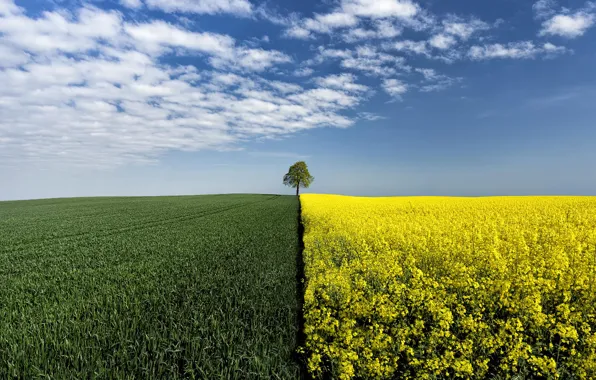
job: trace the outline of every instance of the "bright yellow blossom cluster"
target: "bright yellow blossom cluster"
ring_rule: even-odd
[[[400,379],[511,379],[596,379],[596,197],[493,197],[479,198],[409,197],[366,198],[329,195],[301,195],[305,247],[304,254],[306,284],[304,309],[306,341],[304,349],[307,355],[309,371],[316,376],[330,374],[333,378]]]

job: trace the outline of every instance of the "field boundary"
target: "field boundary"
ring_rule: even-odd
[[[313,379],[308,372],[305,353],[298,351],[300,350],[304,350],[306,343],[306,335],[304,331],[305,322],[304,313],[304,293],[306,285],[305,269],[303,254],[305,246],[304,245],[304,225],[302,221],[302,209],[300,199],[298,205],[297,226],[298,244],[296,258],[296,276],[297,292],[296,296],[297,308],[297,323],[298,329],[296,333],[296,346],[295,357],[300,369],[300,379],[307,380]]]

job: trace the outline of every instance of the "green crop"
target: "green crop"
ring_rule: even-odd
[[[299,292],[296,277],[299,247],[298,226],[299,201],[294,197],[259,195],[220,195],[184,197],[59,199],[0,203],[0,378],[110,379],[245,378],[296,378],[300,368],[292,359],[298,331]]]

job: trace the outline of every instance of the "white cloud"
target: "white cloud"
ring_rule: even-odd
[[[291,13],[289,15],[283,14],[271,7],[271,3],[267,2],[262,2],[257,6],[253,9],[253,15],[261,19],[266,20],[274,24],[287,27],[293,25],[298,19],[297,14]]]
[[[302,91],[304,89],[299,85],[295,84],[286,82],[278,81],[267,81],[266,83],[273,88],[280,92],[284,94],[295,93]]]
[[[133,162],[148,162],[168,150],[225,149],[247,138],[282,136],[299,130],[326,126],[347,127],[354,121],[335,113],[359,103],[361,98],[341,91],[324,88],[304,89],[296,84],[274,81],[261,82],[233,74],[215,73],[205,76],[201,82],[191,83],[181,78],[195,73],[194,79],[203,77],[186,68],[171,69],[158,64],[147,56],[142,61],[135,55],[123,56],[117,61],[98,61],[91,57],[82,62],[59,58],[49,67],[45,64],[31,64],[24,67],[24,71],[2,71],[0,79],[7,87],[0,90],[0,111],[3,115],[0,125],[1,149],[14,151],[13,158],[20,161],[53,162],[105,167]],[[83,81],[87,84],[73,86]]]
[[[211,78],[212,83],[221,84],[225,86],[232,86],[237,85],[242,83],[246,83],[245,79],[238,75],[231,73],[214,73]]]
[[[290,96],[289,99],[294,101],[310,109],[329,109],[327,110],[339,109],[347,107],[352,107],[361,101],[360,97],[356,95],[353,95],[343,91],[327,88],[318,88],[309,90],[302,93]]]
[[[121,17],[118,13],[102,11],[95,8],[82,8],[77,13],[74,21],[67,18],[65,14],[57,12],[44,12],[40,18],[34,19],[18,14],[8,14],[0,20],[0,31],[3,35],[2,41],[22,50],[34,53],[53,54],[57,52],[75,53],[88,51],[96,47],[98,40],[115,42],[121,35]]]
[[[134,9],[138,9],[142,7],[143,5],[142,1],[140,0],[120,0],[120,2],[123,6]]]
[[[304,63],[310,66],[320,64],[326,61],[333,60],[338,60],[341,67],[345,69],[360,71],[366,75],[386,77],[396,74],[398,70],[405,71],[411,70],[404,58],[380,52],[375,47],[365,46],[359,46],[354,50],[327,49],[322,46],[319,47],[317,55]]]
[[[238,48],[232,58],[225,56],[218,56],[212,57],[210,61],[213,66],[217,68],[227,68],[232,69],[236,67],[256,71],[263,71],[275,65],[285,63],[291,62],[291,58],[285,54],[278,51],[271,50]]]
[[[166,12],[178,12],[204,14],[210,14],[227,13],[240,16],[246,16],[251,14],[253,10],[251,3],[247,0],[145,0],[148,7],[162,10]]]
[[[556,55],[565,53],[569,51],[567,48],[561,46],[557,46],[551,43],[546,42],[543,46],[543,49],[545,53],[553,55]]]
[[[359,119],[370,121],[374,121],[386,119],[387,118],[373,113],[367,112],[361,112],[357,115]]]
[[[467,21],[460,17],[449,15],[440,23],[436,21],[431,17],[427,17],[429,25],[435,24],[429,27],[430,31],[435,33],[426,40],[402,40],[389,43],[385,43],[382,45],[385,50],[395,50],[413,55],[420,55],[426,58],[436,60],[442,61],[446,63],[452,63],[462,58],[462,49],[456,46],[469,40],[475,34],[481,31],[491,29],[488,24],[480,20],[473,18]]]
[[[402,95],[407,92],[408,88],[406,84],[402,82],[397,79],[385,79],[382,84],[385,91],[391,96],[397,98],[401,98],[401,94]]]
[[[235,43],[234,39],[228,36],[224,35],[206,32],[200,33],[188,31],[163,21],[154,21],[150,23],[138,24],[127,24],[124,29],[138,43],[140,48],[146,51],[154,53],[160,53],[165,49],[169,47],[178,47],[219,56],[232,57],[234,53],[234,47]]]
[[[563,53],[567,51],[564,47],[559,47],[549,43],[547,43],[542,46],[536,46],[532,41],[524,41],[505,44],[494,44],[479,46],[473,46],[469,49],[468,54],[469,57],[474,60],[484,60],[497,58],[524,59],[534,58],[540,54],[545,54],[550,55]]]
[[[0,68],[5,68],[19,66],[29,61],[30,56],[24,52],[14,48],[13,47],[0,44]]]
[[[445,83],[438,83],[426,85],[421,86],[420,89],[421,92],[432,92],[441,91],[446,89],[451,86],[452,82],[447,82]]]
[[[472,19],[469,21],[464,21],[460,18],[452,16],[449,19],[443,22],[444,33],[456,36],[465,41],[469,39],[473,35],[478,32],[490,29],[490,27],[487,23],[477,19]]]
[[[465,53],[466,52],[461,49],[453,49],[449,50],[444,50],[440,52],[442,53],[430,57],[431,59],[443,62],[448,64],[452,64],[460,60],[464,57],[465,57]]]
[[[557,35],[569,38],[575,38],[583,35],[588,29],[594,25],[595,19],[594,15],[582,10],[570,15],[564,14],[558,14],[543,22],[541,31],[539,33],[540,36],[549,35]]]
[[[286,36],[299,39],[309,39],[314,37],[311,33],[330,33],[336,29],[350,27],[356,25],[358,22],[357,18],[353,15],[341,12],[332,12],[334,13],[322,14],[317,14],[312,18],[308,18],[294,22],[292,26],[285,31]]]
[[[15,14],[21,13],[21,8],[14,4],[15,3],[11,0],[0,0],[0,15],[17,15]]]
[[[319,63],[323,61],[328,58],[348,58],[352,56],[352,52],[348,50],[332,49],[325,48],[324,46],[320,46],[318,50],[319,51],[317,56],[315,60],[319,60]]]
[[[118,13],[85,8],[72,14],[62,11],[43,14],[37,18],[26,17],[4,0],[2,6],[0,45],[0,148],[3,164],[68,165],[105,168],[134,163],[152,163],[168,150],[232,149],[248,139],[277,138],[306,129],[322,127],[349,127],[355,120],[340,114],[343,110],[354,107],[364,100],[364,86],[348,80],[327,78],[309,88],[288,82],[267,80],[258,76],[256,72],[290,60],[288,56],[278,51],[240,46],[229,36],[206,32],[194,32],[159,20],[138,24],[126,23]],[[225,72],[199,70],[195,66],[167,65],[162,56],[172,52],[181,55],[200,54],[209,63],[229,70]],[[241,71],[241,76],[229,71]],[[336,88],[340,81],[345,87]]]
[[[416,15],[420,8],[410,0],[342,0],[341,7],[344,12],[362,17],[377,18],[389,18],[393,17],[407,19]]]
[[[298,77],[304,77],[311,76],[314,72],[314,70],[310,68],[306,67],[302,68],[301,68],[294,71],[294,75]]]
[[[480,20],[450,16],[439,19],[409,0],[339,0],[329,12],[302,19],[295,15],[279,15],[260,6],[255,8],[246,0],[120,0],[123,5],[130,7],[144,6],[165,11],[210,14],[224,13],[270,20],[282,26],[287,34],[296,38],[313,39],[320,33],[328,33],[332,45],[321,45],[298,66],[286,52],[260,48],[263,40],[251,35],[241,42],[227,35],[194,29],[195,23],[185,23],[175,16],[176,24],[150,18],[152,11],[135,23],[117,11],[108,11],[89,6],[69,11],[61,9],[31,17],[9,0],[0,1],[0,155],[15,162],[50,162],[73,165],[109,167],[131,163],[153,163],[168,150],[236,149],[248,140],[281,138],[301,130],[323,127],[348,127],[358,120],[376,120],[378,116],[360,112],[355,108],[374,94],[373,82],[396,100],[411,90],[426,92],[442,90],[461,81],[429,68],[412,67],[414,54],[436,61],[452,62],[465,57],[473,59],[554,57],[569,50],[548,42],[542,44],[526,41],[500,44],[476,42],[470,47],[469,40],[484,41],[478,33],[491,27]],[[390,41],[408,28],[425,34],[421,40]],[[580,13],[591,14],[587,8],[573,14],[563,10],[561,15],[573,18]],[[324,73],[312,79],[316,66],[324,64]],[[357,116],[344,116],[345,110],[353,110]],[[370,39],[387,39],[379,45]]]
[[[356,28],[350,29],[347,33],[343,34],[343,40],[350,43],[363,40],[376,39],[381,39],[392,38],[397,36],[401,34],[402,30],[395,26],[391,21],[381,19],[374,22],[375,29]]]
[[[375,48],[368,46],[359,46],[353,51],[349,50],[327,49],[320,47],[318,54],[309,64],[319,64],[327,60],[333,60],[338,59],[342,68],[360,71],[367,75],[387,77],[396,74],[398,70],[408,71],[410,68],[406,63],[404,58],[380,52]]]
[[[331,75],[324,77],[316,78],[315,81],[320,87],[331,88],[342,90],[349,92],[364,92],[370,89],[366,86],[361,84],[355,83],[356,77],[352,74],[342,73],[344,74]]]
[[[434,80],[428,84],[424,84],[420,87],[420,91],[424,93],[425,92],[432,92],[441,91],[446,89],[452,86],[456,83],[460,81],[461,78],[452,78],[445,76],[441,76]]]
[[[537,19],[546,19],[556,13],[554,9],[557,5],[555,0],[539,0],[533,4],[532,8]]]
[[[472,46],[467,54],[473,59],[478,60],[497,58],[533,58],[537,53],[536,48],[532,42],[528,41],[523,41],[525,42],[511,43],[506,45],[500,44],[495,44],[480,46]]]
[[[285,36],[294,38],[299,39],[308,39],[313,38],[313,37],[311,33],[308,29],[295,25],[285,31],[284,34]]]
[[[450,87],[461,80],[461,78],[452,78],[448,76],[441,74],[437,73],[437,71],[433,69],[423,68],[417,68],[413,70],[419,73],[424,77],[424,81],[418,89],[422,92],[429,92],[440,91],[446,89]]]
[[[382,38],[392,38],[398,36],[404,28],[410,28],[419,32],[430,30],[434,32],[437,36],[433,42],[438,46],[445,46],[457,37],[465,41],[478,31],[490,29],[488,24],[475,18],[471,18],[467,21],[460,17],[448,14],[441,27],[436,17],[425,10],[411,0],[340,0],[338,6],[332,9],[330,13],[324,14],[316,14],[311,18],[295,18],[289,22],[290,26],[284,31],[286,36],[299,39],[310,39],[315,38],[317,33],[329,33],[336,32],[340,28],[348,28],[347,32],[343,31],[339,37],[349,43],[358,41]]]
[[[357,28],[350,30],[349,34],[345,39],[351,42],[367,38],[390,38],[397,35],[402,31],[389,22],[388,19],[398,19],[404,21],[410,21],[419,13],[419,7],[410,0],[342,0],[337,8],[326,14],[317,14],[313,17],[300,20],[294,20],[285,32],[285,36],[301,39],[313,38],[312,33],[330,33],[337,29],[356,27],[359,23],[359,18],[377,20],[376,30]]]
[[[398,41],[388,46],[389,48],[404,52],[417,54],[426,56],[430,56],[427,43],[426,41],[420,41],[404,40],[402,41]]]
[[[358,21],[353,15],[346,13],[339,12],[336,12],[323,15],[318,15],[313,19],[313,27],[308,29],[322,32],[326,32],[330,30],[335,28],[339,28],[348,27],[356,25]]]
[[[402,31],[400,27],[396,27],[391,21],[385,20],[376,20],[374,24],[376,29],[377,37],[380,38],[392,38],[400,35]]]
[[[436,30],[438,22],[437,16],[434,15],[427,10],[426,9],[418,8],[418,11],[414,17],[403,19],[399,19],[399,22],[403,24],[405,27],[410,28],[417,32],[425,32],[429,30]]]
[[[418,72],[423,75],[425,80],[432,80],[438,77],[438,76],[437,72],[433,69],[423,68],[416,68],[415,71]]]
[[[341,67],[352,70],[361,71],[368,75],[379,76],[384,77],[396,74],[396,69],[390,66],[386,66],[382,60],[373,58],[361,57],[351,57],[345,59],[341,61]]]
[[[258,47],[262,45],[269,44],[270,40],[269,36],[265,35],[261,37],[251,37],[243,41],[243,45],[249,47]]]
[[[349,30],[350,31],[343,36],[344,41],[349,42],[354,42],[362,40],[372,39],[377,38],[377,30],[358,28]]]
[[[464,41],[468,40],[472,35],[480,31],[491,29],[488,24],[475,18],[467,20],[450,14],[440,25],[435,17],[411,1],[393,0],[342,0],[337,8],[328,14],[315,14],[314,18],[295,19],[285,31],[286,36],[299,39],[314,39],[317,33],[333,33],[339,28],[348,28],[347,32],[343,31],[338,36],[346,42],[351,43],[366,40],[386,38],[393,38],[401,34],[404,28],[410,28],[419,32],[431,29],[436,34],[430,38],[431,46],[441,49],[446,50],[456,44],[456,37]],[[402,44],[406,50],[420,54],[427,47],[412,41],[407,41]]]
[[[434,36],[429,40],[429,44],[434,47],[438,49],[444,50],[450,48],[457,43],[455,39],[451,36],[443,34],[438,34]]]
[[[135,39],[139,48],[153,54],[161,54],[164,50],[174,47],[182,48],[211,55],[210,63],[216,68],[235,67],[251,70],[261,71],[279,63],[286,63],[291,61],[290,57],[278,51],[252,48],[237,47],[233,38],[224,35],[206,32],[200,33],[188,31],[176,26],[160,21],[149,23],[125,26],[126,32]]]

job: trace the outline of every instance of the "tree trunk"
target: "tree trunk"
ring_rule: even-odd
[[[299,196],[299,187],[300,183],[299,181],[296,187],[296,196]]]

